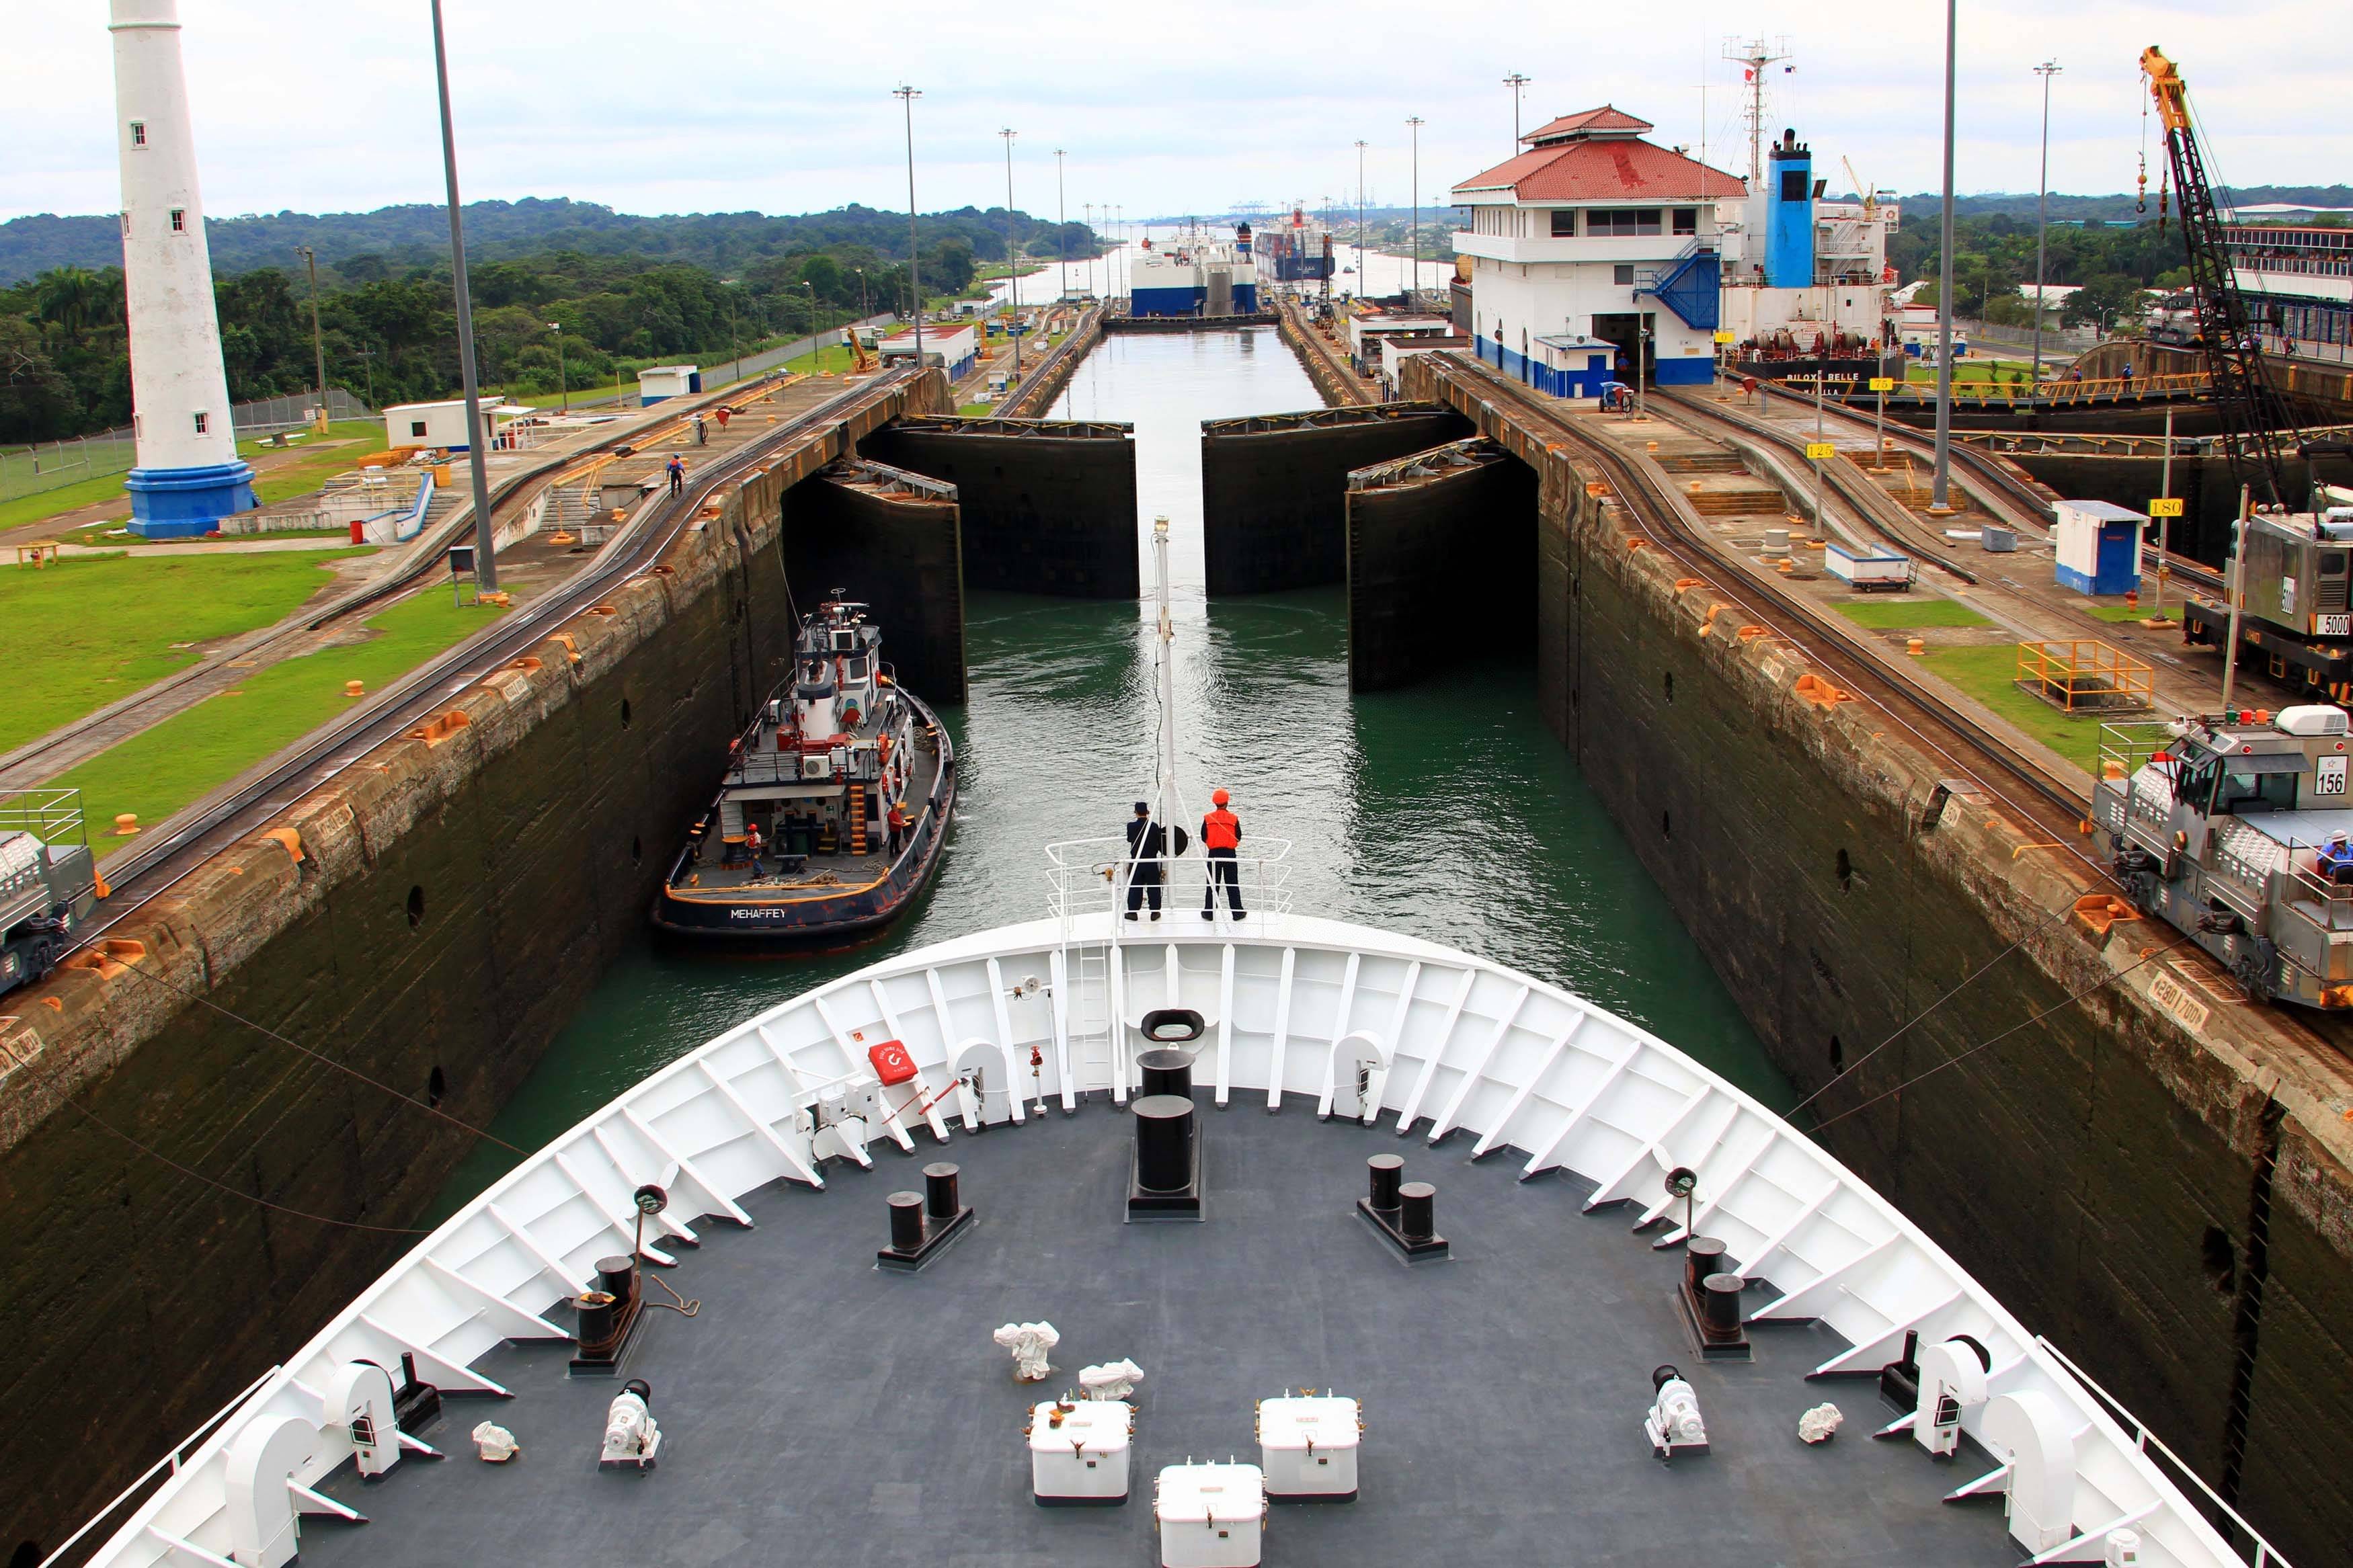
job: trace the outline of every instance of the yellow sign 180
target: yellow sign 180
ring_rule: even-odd
[[[2150,500],[2148,506],[2148,515],[2154,518],[2179,518],[2184,515],[2183,498],[2157,498]]]

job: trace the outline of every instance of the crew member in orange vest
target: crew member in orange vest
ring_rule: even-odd
[[[1213,919],[1218,888],[1223,884],[1233,919],[1240,920],[1246,916],[1240,888],[1237,852],[1241,832],[1238,816],[1229,809],[1229,794],[1220,787],[1212,794],[1213,810],[1203,818],[1201,833],[1208,865],[1202,919]]]

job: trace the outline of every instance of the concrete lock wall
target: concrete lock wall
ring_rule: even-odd
[[[1387,405],[1204,422],[1201,453],[1206,584],[1210,595],[1264,593],[1341,584],[1346,579],[1346,474],[1386,462],[1472,434],[1469,422],[1451,411],[1427,406]]]
[[[506,668],[453,697],[439,721],[377,748],[281,816],[285,837],[254,837],[214,858],[110,933],[141,946],[14,994],[0,1029],[0,1202],[21,1221],[0,1260],[0,1541],[48,1550],[229,1397],[335,1313],[398,1254],[480,1126],[488,1123],[644,920],[659,879],[723,770],[728,742],[791,659],[777,524],[784,492],[908,402],[937,408],[945,392],[936,374],[911,389],[882,389],[857,414],[805,439],[682,534],[660,561]],[[375,1084],[433,1103],[456,1122],[394,1099]]]
[[[1425,478],[1347,492],[1345,500],[1348,605],[1348,657],[1351,690],[1370,691],[1403,687],[1475,651],[1534,647],[1537,574],[1535,569],[1536,483],[1532,469],[1508,456],[1493,453]],[[1450,619],[1468,623],[1441,633],[1436,614],[1443,601],[1454,606]]]
[[[2250,1014],[2204,988],[2196,969],[2143,961],[2165,933],[2130,919],[2096,931],[2070,912],[2093,879],[1987,796],[1939,794],[1940,760],[1903,740],[1869,704],[1797,690],[1810,666],[1585,492],[1567,460],[1489,414],[1432,363],[1410,389],[1454,398],[1539,476],[1539,682],[1542,710],[1801,1095],[1823,1141],[2242,1507],[2295,1562],[2333,1562],[2353,1529],[2353,1497],[2336,1480],[2353,1459],[2353,1184],[2336,1105],[2304,1087],[2330,1068],[2291,1080],[2245,1042]],[[2151,993],[2160,977],[2179,988],[2167,1003]]]
[[[962,511],[964,580],[976,588],[1082,598],[1133,599],[1141,592],[1134,456],[1130,426],[1102,424],[953,419],[942,417],[894,424],[860,441],[862,457],[956,485]]]
[[[884,634],[884,656],[905,688],[931,704],[961,704],[965,699],[963,590],[956,503],[933,499],[880,494],[821,473],[791,489],[784,497],[782,545],[786,578],[793,601],[805,615],[837,587],[869,604]]]

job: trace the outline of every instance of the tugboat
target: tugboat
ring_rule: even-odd
[[[840,937],[871,930],[892,920],[934,875],[956,794],[954,746],[929,706],[900,686],[881,655],[882,629],[869,620],[869,607],[838,590],[804,621],[796,639],[795,673],[774,692],[734,743],[717,797],[694,826],[665,879],[651,916],[658,928],[687,936],[790,942]]]

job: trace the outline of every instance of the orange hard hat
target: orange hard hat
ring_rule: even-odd
[[[1212,795],[1212,804],[1218,806],[1223,806],[1228,805],[1230,797],[1228,791],[1223,788],[1217,788]]]

